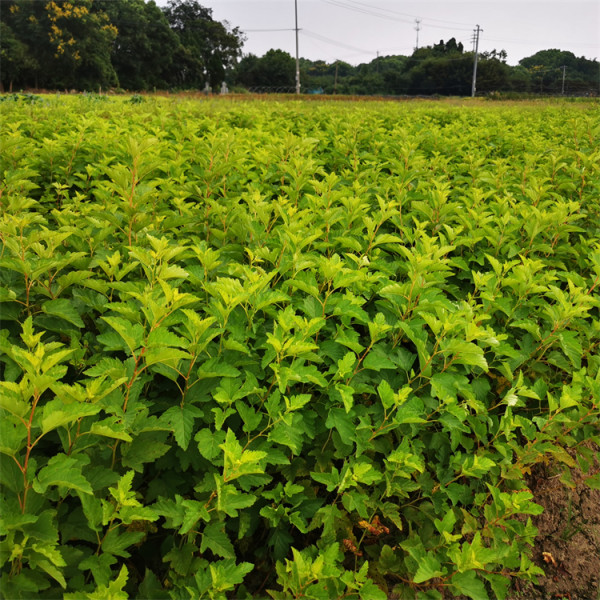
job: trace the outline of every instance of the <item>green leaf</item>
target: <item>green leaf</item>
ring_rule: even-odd
[[[295,455],[299,455],[301,452],[303,444],[303,433],[299,428],[282,421],[274,426],[268,434],[268,440],[288,447],[292,450]]]
[[[238,510],[251,506],[256,502],[257,497],[251,494],[245,494],[237,490],[233,485],[227,484],[223,484],[220,478],[215,473],[215,479],[217,490],[217,508],[231,517],[238,517]]]
[[[187,403],[182,406],[174,406],[166,410],[161,419],[167,422],[169,426],[173,429],[174,436],[177,443],[184,451],[187,450],[194,428],[195,420],[203,416],[203,411],[192,404]]]
[[[235,378],[240,376],[240,371],[236,368],[219,358],[214,358],[205,362],[198,368],[197,375],[199,379],[219,377],[231,377]]]
[[[113,328],[125,344],[131,355],[134,355],[142,343],[144,335],[144,328],[137,323],[132,323],[121,317],[101,317],[105,322]]]
[[[355,390],[350,386],[339,383],[335,383],[335,388],[340,395],[345,409],[346,413],[349,413],[352,408],[354,404],[354,394]]]
[[[433,578],[442,576],[444,572],[442,569],[440,561],[431,553],[427,553],[419,562],[419,567],[413,578],[414,583],[421,583]]]
[[[312,394],[297,394],[299,395],[294,395],[289,398],[283,397],[286,402],[286,407],[288,412],[299,410],[312,400]]]
[[[355,425],[353,424],[351,416],[343,410],[339,408],[331,408],[325,424],[329,428],[335,428],[339,433],[342,439],[346,442],[352,442],[355,438]]]
[[[500,575],[488,573],[484,573],[483,575],[485,579],[489,582],[493,592],[498,600],[505,600],[507,596],[509,587],[511,583],[510,579],[506,577]]]
[[[467,476],[480,477],[486,473],[496,465],[494,461],[488,458],[477,455],[468,455],[462,466],[462,475]]]
[[[573,368],[577,370],[581,369],[581,362],[583,354],[582,346],[579,337],[579,333],[574,331],[562,331],[558,337],[560,345],[563,351],[567,356]]]
[[[92,494],[93,491],[89,483],[82,473],[82,466],[81,462],[64,454],[58,454],[50,459],[45,467],[41,469],[33,483],[34,490],[43,495],[49,486],[60,486],[75,490],[87,494]]]
[[[72,301],[67,299],[56,299],[47,301],[42,304],[42,311],[48,315],[60,317],[79,328],[84,328],[85,326],[78,312],[75,308]]]
[[[124,558],[128,558],[132,555],[126,549],[138,543],[145,535],[145,533],[141,531],[125,531],[121,532],[118,528],[109,530],[102,542],[101,548],[103,552]]]
[[[363,367],[369,369],[374,370],[378,372],[384,369],[391,369],[396,370],[397,368],[396,364],[389,358],[388,353],[382,344],[376,344],[367,355],[362,364]]]
[[[110,554],[102,553],[99,555],[93,554],[82,561],[77,565],[79,570],[85,571],[89,570],[91,571],[97,586],[106,586],[110,582],[112,575],[111,567],[117,562],[117,558]]]
[[[213,588],[224,591],[232,590],[243,582],[245,576],[252,571],[254,566],[252,563],[244,562],[237,564],[232,558],[211,563],[209,567],[210,569]]]
[[[327,491],[330,492],[337,488],[341,480],[340,473],[336,467],[332,467],[332,472],[311,472],[310,475],[314,480],[327,486]]]
[[[210,521],[210,515],[204,503],[189,499],[181,501],[181,505],[185,510],[183,520],[180,528],[179,533],[183,535],[189,533],[196,525],[200,519],[206,521]]]
[[[241,445],[236,438],[232,430],[228,429],[225,442],[219,446],[224,452],[224,466],[223,475],[224,481],[230,481],[245,475],[260,473],[264,473],[265,469],[261,462],[267,455],[267,452],[259,451],[243,450]]]
[[[147,367],[156,364],[162,364],[175,369],[178,367],[180,361],[184,359],[190,358],[190,354],[180,349],[167,347],[155,347],[147,349],[144,355],[145,363]]]
[[[392,407],[395,403],[394,398],[394,393],[388,382],[386,380],[382,380],[377,389],[380,398],[383,406],[386,410]]]
[[[453,363],[458,364],[470,365],[479,367],[487,372],[488,370],[488,364],[485,358],[483,349],[473,343],[453,340],[443,349],[449,356]]]
[[[82,403],[64,404],[60,399],[55,399],[46,403],[43,409],[41,427],[42,425],[42,433],[45,434],[52,430],[76,421],[86,416],[97,414],[101,410],[101,406],[97,404],[88,404]]]
[[[337,366],[336,379],[341,379],[345,378],[348,374],[352,372],[356,362],[356,356],[354,352],[347,352],[342,359],[337,360]]]
[[[225,440],[226,434],[221,430],[213,432],[209,429],[206,428],[201,430],[195,435],[194,440],[198,442],[198,449],[201,455],[208,460],[211,461],[220,453],[220,447]]]
[[[143,472],[143,464],[153,462],[168,452],[172,447],[164,443],[165,438],[167,434],[163,432],[146,432],[140,434],[129,444],[122,446],[122,462],[123,466],[131,468],[138,472]]]
[[[67,586],[66,581],[60,569],[50,561],[35,555],[29,554],[29,565],[32,570],[39,568],[45,572],[58,582],[64,590]],[[39,551],[40,547],[36,545],[37,551]],[[62,566],[65,566],[64,560]]]
[[[83,593],[79,592],[64,595],[65,600],[77,600],[81,599],[92,600],[126,600],[130,597],[127,592],[123,590],[127,582],[128,576],[128,571],[125,565],[123,565],[117,578],[106,586],[100,586],[92,592]]]
[[[374,583],[371,579],[367,579],[367,581],[362,584],[359,589],[359,595],[362,600],[388,600],[388,595]]]
[[[224,525],[220,523],[216,522],[206,526],[203,532],[200,551],[204,552],[208,549],[212,551],[215,554],[224,558],[235,558],[235,552],[231,542],[224,530]]]
[[[471,570],[463,573],[458,573],[454,574],[450,582],[459,594],[462,594],[469,597],[473,600],[490,600],[483,583],[477,576],[476,571]]]
[[[127,442],[131,442],[133,438],[129,434],[124,431],[125,425],[122,423],[118,422],[117,417],[110,417],[99,422],[93,423],[90,429],[90,433],[101,436],[121,440]]]

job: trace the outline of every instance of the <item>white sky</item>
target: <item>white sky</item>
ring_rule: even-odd
[[[420,18],[419,47],[455,37],[470,51],[473,30],[478,23],[483,30],[480,36],[480,50],[505,49],[508,54],[508,64],[517,64],[520,59],[543,49],[558,48],[591,59],[600,58],[600,0],[570,0],[554,1],[532,0],[480,0],[476,1],[434,0],[414,1],[392,0],[298,0],[299,56],[312,60],[321,59],[331,63],[337,59],[356,64],[373,60],[379,51],[381,56],[396,54],[410,55],[416,43],[415,18]],[[199,0],[202,5],[213,9],[213,18],[220,21],[227,20],[231,26],[239,26],[248,36],[242,51],[262,56],[269,48],[281,48],[295,57],[294,0]],[[286,29],[290,31],[251,31],[264,29]],[[165,4],[167,0],[159,0],[158,4]]]

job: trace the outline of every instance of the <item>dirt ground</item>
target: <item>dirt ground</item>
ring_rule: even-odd
[[[510,600],[549,600],[558,599],[581,600],[600,600],[600,490],[590,488],[583,479],[600,473],[600,449],[595,446],[590,448],[596,455],[595,464],[584,474],[578,467],[571,469],[572,486],[565,485],[561,480],[560,470],[546,465],[537,465],[529,478],[529,486],[534,496],[533,500],[544,507],[544,512],[532,519],[539,531],[533,551],[533,561],[545,570],[546,575],[539,578],[539,585],[515,582],[510,596]]]

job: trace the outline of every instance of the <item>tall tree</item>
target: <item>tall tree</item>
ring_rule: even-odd
[[[2,21],[9,26],[15,38],[27,48],[22,50],[28,59],[34,86],[61,88],[91,89],[100,85],[107,86],[116,83],[116,76],[110,60],[110,53],[117,31],[103,11],[92,11],[92,0],[79,0],[39,2],[34,0],[9,0],[2,3]],[[27,76],[26,69],[23,78]]]
[[[0,91],[7,91],[12,92],[14,83],[22,83],[27,77],[32,75],[37,70],[37,64],[30,52],[29,47],[18,38],[10,26],[4,22],[0,22]]]
[[[212,88],[225,80],[226,70],[233,67],[241,53],[244,38],[238,27],[231,29],[227,22],[221,23],[212,19],[212,9],[203,7],[195,0],[170,0],[164,11],[172,29],[179,36],[180,46],[174,61],[175,83],[185,87],[202,87],[207,81]]]
[[[261,58],[251,55],[244,57],[240,63],[236,72],[238,81],[244,85],[251,87],[263,87],[267,88],[290,87],[295,85],[295,61],[289,53],[279,49],[271,49]]]
[[[95,6],[106,12],[112,23],[119,31],[112,48],[111,60],[117,75],[119,86],[127,89],[144,90],[155,88],[163,89],[169,86],[170,71],[180,44],[178,36],[171,29],[165,15],[153,0],[146,2],[142,0],[96,0]]]

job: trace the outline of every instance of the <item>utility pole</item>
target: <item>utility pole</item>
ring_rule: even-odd
[[[418,50],[419,48],[419,35],[421,19],[415,19],[416,27],[415,26],[416,34],[416,45],[415,50]]]
[[[565,83],[566,69],[566,65],[564,65],[561,67],[563,71],[562,80],[562,86],[561,95],[564,95],[565,93]]]
[[[300,94],[300,80],[299,57],[299,42],[298,35],[299,31],[298,26],[298,17],[297,0],[295,0],[295,30],[296,52],[296,94]]]
[[[479,35],[482,30],[478,24],[475,31],[476,38],[475,39],[475,52],[473,73],[472,82],[472,97],[475,97],[476,91],[476,81],[477,71],[478,55]]]

